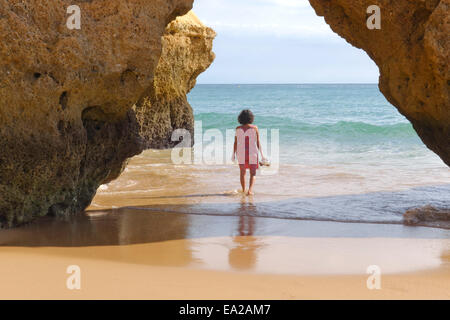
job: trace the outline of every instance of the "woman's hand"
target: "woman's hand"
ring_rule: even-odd
[[[236,161],[236,155],[237,154],[233,153],[231,160],[233,163]]]

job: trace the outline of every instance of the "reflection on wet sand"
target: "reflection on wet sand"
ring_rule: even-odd
[[[255,215],[256,207],[251,198],[242,197],[240,210],[241,214],[239,217],[238,228],[238,236],[233,237],[234,246],[229,249],[228,260],[231,267],[236,269],[245,270],[251,269],[255,266],[259,249],[263,247],[262,243],[254,236],[255,222]]]
[[[251,236],[243,237],[239,236],[233,238],[234,246],[229,249],[228,260],[230,266],[235,269],[242,270],[249,270],[254,269],[258,259],[258,255],[259,249],[263,247],[263,243],[257,237]]]
[[[189,221],[192,216],[175,214],[154,214],[139,210],[126,209],[92,211],[71,216],[65,219],[59,218],[42,218],[29,225],[14,229],[0,230],[0,245],[37,247],[42,246],[68,247],[119,245],[125,245],[155,242],[188,238]]]

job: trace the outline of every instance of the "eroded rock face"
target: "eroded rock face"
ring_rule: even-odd
[[[405,225],[418,225],[423,226],[427,226],[443,228],[450,229],[450,209],[440,209],[429,205],[424,207],[418,208],[414,208],[406,211],[403,216]]]
[[[180,15],[187,13],[192,7],[192,0],[106,0],[78,1],[82,16],[81,30],[70,30],[66,27],[67,7],[73,3],[67,0],[44,1],[40,0],[0,0],[0,227],[17,225],[47,214],[62,215],[80,211],[88,205],[100,184],[108,182],[119,175],[126,159],[142,151],[144,146],[136,113],[130,108],[154,85],[154,76],[161,53],[161,38],[168,23]]]
[[[450,0],[350,0],[309,0],[318,15],[323,16],[332,29],[353,45],[364,50],[376,63],[380,70],[380,90],[395,107],[411,121],[416,131],[427,146],[441,157],[447,165],[450,165],[450,70],[449,66],[450,40]],[[366,25],[368,15],[366,11],[370,5],[378,5],[381,9],[381,30],[369,30]]]
[[[187,100],[186,94],[195,86],[197,77],[209,67],[216,57],[212,51],[213,41],[216,35],[212,29],[205,26],[191,10],[189,13],[178,18],[169,24],[162,39],[163,51],[156,72],[153,84],[134,107],[140,126],[140,133],[144,141],[145,148],[165,148],[172,147],[179,142],[170,141],[174,129],[187,129],[193,138],[194,119],[192,109]]]

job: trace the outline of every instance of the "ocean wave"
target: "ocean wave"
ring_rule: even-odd
[[[328,136],[339,137],[367,138],[378,137],[416,138],[418,141],[417,135],[411,124],[407,122],[387,123],[373,123],[362,121],[340,121],[324,123],[311,123],[294,119],[276,117],[260,116],[256,122],[260,129],[279,129],[281,138],[297,138],[299,135],[312,137],[323,138]],[[227,129],[234,129],[237,124],[234,116],[227,114],[213,113],[204,113],[196,115],[196,119],[208,124],[207,126],[203,125],[203,130],[217,128],[224,131]]]
[[[450,229],[449,216],[448,217],[450,198],[450,185],[419,187],[401,191],[389,192],[376,192],[364,194],[342,195],[323,197],[265,201],[252,203],[204,203],[184,205],[155,205],[144,207],[127,206],[127,208],[160,212],[201,215],[222,216],[248,216],[279,219],[321,221],[349,223],[396,224],[414,225],[446,229]],[[437,208],[441,208],[438,213],[430,214],[430,210],[421,210],[421,214],[414,214],[414,219],[418,220],[417,223],[411,223],[412,220],[404,212],[411,212],[411,208],[417,208],[424,204]]]

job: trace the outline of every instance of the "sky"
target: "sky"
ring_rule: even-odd
[[[217,36],[214,42],[215,61],[211,67],[198,77],[198,83],[362,83],[378,83],[379,72],[377,67],[364,51],[353,47],[331,30],[322,17],[317,16],[307,0],[194,0],[194,11],[201,20],[217,32]]]

